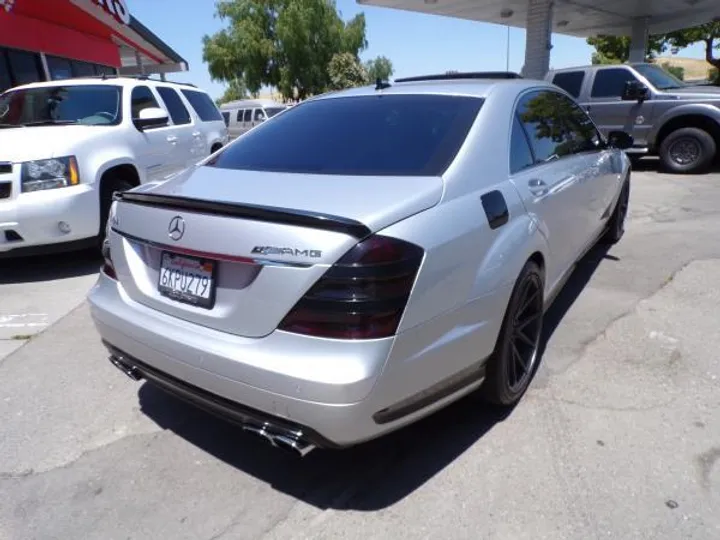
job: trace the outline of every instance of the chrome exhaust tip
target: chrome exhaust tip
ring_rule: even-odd
[[[112,354],[109,358],[110,362],[127,376],[134,381],[139,381],[143,379],[142,375],[139,370],[135,367],[126,362],[120,357]]]
[[[289,452],[297,456],[304,457],[317,447],[316,446],[302,439],[302,432],[296,432],[286,431],[283,433],[279,433],[272,431],[273,427],[270,423],[266,423],[261,426],[248,425],[243,425],[242,429],[264,439],[274,447],[284,451]]]

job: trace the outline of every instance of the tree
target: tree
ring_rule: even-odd
[[[368,74],[365,68],[353,54],[346,52],[335,54],[328,65],[327,69],[330,79],[330,89],[337,90],[359,86],[363,85],[368,83]]]
[[[347,22],[343,22],[333,0],[216,0],[216,16],[228,23],[227,27],[213,35],[203,37],[203,58],[208,65],[212,79],[228,82],[240,78],[251,93],[257,93],[264,85],[277,87],[285,99],[296,97],[301,99],[327,90],[331,84],[327,67],[335,54],[348,53],[355,57],[367,47],[364,15],[360,14]]]
[[[248,98],[248,92],[243,80],[238,78],[236,78],[229,82],[228,86],[226,88],[224,94],[215,102],[219,105],[233,101],[240,100]]]
[[[666,35],[666,39],[671,46],[679,48],[684,48],[697,43],[703,43],[705,47],[705,60],[716,69],[720,69],[720,57],[715,57],[714,51],[720,50],[720,21],[714,21],[706,24],[683,30],[672,32]]]
[[[389,80],[394,73],[394,69],[391,61],[386,56],[378,56],[377,58],[370,60],[365,63],[365,69],[368,75],[368,79],[372,82],[378,79],[385,81]]]
[[[685,69],[680,66],[672,66],[669,62],[665,62],[660,65],[664,69],[669,73],[681,80],[684,80],[685,73]]]
[[[628,61],[630,52],[630,37],[618,36],[599,35],[599,36],[588,38],[587,43],[595,48],[596,52],[592,56],[592,64],[620,64]],[[650,36],[646,53],[646,59],[650,61],[667,50],[667,41],[665,36]]]

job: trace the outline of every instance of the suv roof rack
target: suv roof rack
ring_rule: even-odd
[[[523,79],[522,75],[514,72],[500,71],[488,71],[486,72],[450,72],[442,74],[435,74],[419,76],[408,77],[397,79],[393,82],[399,83],[406,82],[430,81],[447,80],[472,79]]]
[[[151,77],[147,75],[137,75],[115,74],[102,74],[100,75],[94,75],[79,77],[72,77],[69,79],[99,79],[104,80],[122,78],[145,80],[161,83],[167,83],[179,85],[192,87],[196,88],[197,86],[191,83],[166,80],[164,81],[161,79]]]

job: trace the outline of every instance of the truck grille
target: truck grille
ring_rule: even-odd
[[[0,182],[0,199],[2,199],[9,198],[11,194],[11,188],[12,184],[9,182]]]

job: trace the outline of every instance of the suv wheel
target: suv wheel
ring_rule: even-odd
[[[106,226],[114,193],[120,191],[125,191],[134,187],[132,183],[120,177],[112,177],[105,179],[102,183],[100,198],[100,229],[98,235],[98,244],[101,249],[105,236]]]
[[[703,172],[709,167],[715,158],[716,150],[716,144],[712,136],[704,130],[697,128],[681,128],[672,132],[662,141],[659,151],[660,158],[665,168],[671,172],[681,174],[691,174]]]
[[[480,390],[480,395],[490,403],[503,406],[512,406],[521,398],[532,379],[538,359],[544,308],[544,283],[542,271],[535,262],[528,261],[522,270],[513,290],[494,352],[488,361],[485,381]]]

